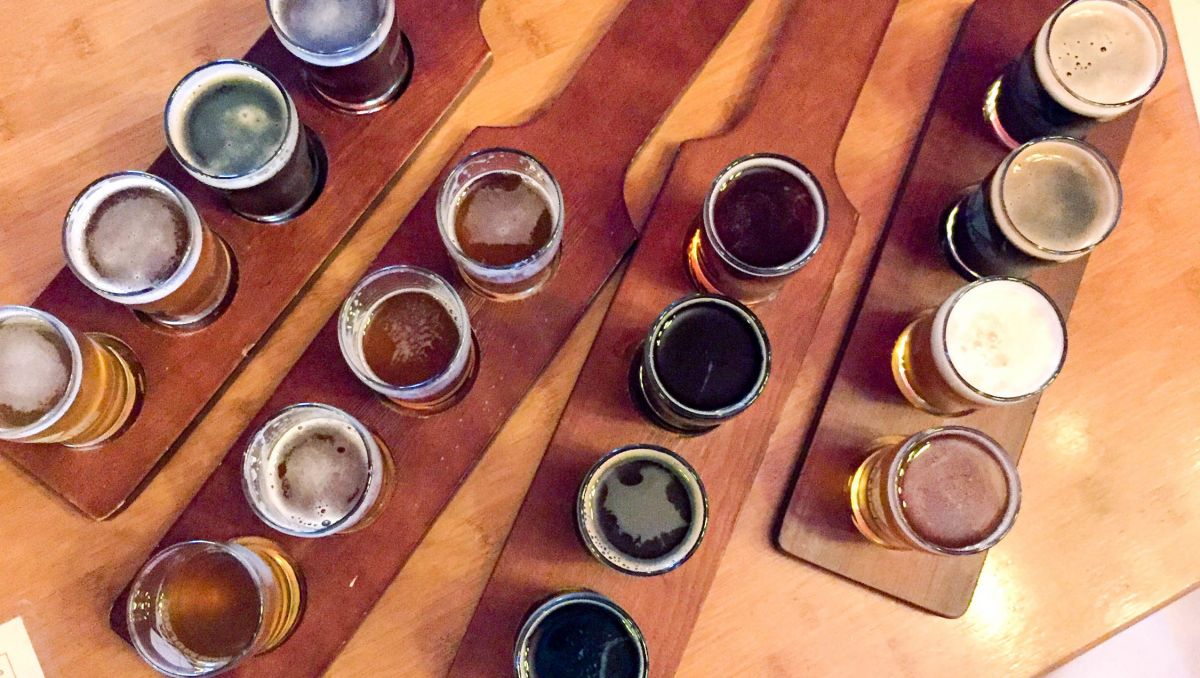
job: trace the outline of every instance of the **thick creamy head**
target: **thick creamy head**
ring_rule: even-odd
[[[1127,0],[1078,0],[1064,8],[1055,21],[1046,23],[1038,35],[1035,52],[1035,66],[1040,81],[1055,100],[1069,110],[1090,117],[1102,119],[1114,117],[1133,105],[1150,91],[1161,73],[1165,61],[1164,41],[1161,29],[1148,10]]]
[[[965,290],[953,296],[939,308],[932,333],[933,355],[943,379],[963,398],[982,404],[995,404],[996,399],[1020,399],[1037,393],[1051,381],[1061,367],[1066,347],[1065,327],[1053,303],[1036,286],[1016,280],[992,278],[969,285]]]
[[[303,60],[318,66],[333,67],[356,63],[371,54],[383,44],[394,22],[395,0],[269,0],[269,11],[274,27],[284,45],[294,54]]]
[[[68,214],[64,227],[64,248],[68,265],[77,276],[101,296],[126,304],[141,304],[161,299],[177,289],[193,271],[200,256],[201,226],[199,217],[191,203],[164,180],[144,173],[132,172],[109,176],[88,187],[76,200]]]
[[[0,308],[0,438],[20,439],[44,429],[58,417],[47,417],[55,408],[74,399],[79,387],[81,359],[80,348],[69,331],[56,320],[36,310],[13,306]]]
[[[994,212],[997,224],[1012,244],[1029,255],[1043,260],[1064,261],[1080,256],[1103,240],[1115,226],[1120,214],[1122,195],[1119,179],[1111,166],[1096,149],[1084,143],[1070,140],[1050,139],[1032,143],[1017,149],[1007,162],[1003,172],[997,172],[990,186],[992,204],[999,207]]]

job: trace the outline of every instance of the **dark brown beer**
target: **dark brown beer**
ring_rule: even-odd
[[[488,266],[508,266],[531,258],[550,242],[553,223],[551,208],[545,195],[521,175],[514,172],[493,172],[482,176],[468,186],[459,200],[455,215],[455,233],[460,248],[468,258]]]
[[[714,224],[718,238],[728,251],[739,260],[754,267],[770,268],[786,264],[801,255],[818,234],[818,208],[810,190],[794,175],[775,167],[758,166],[745,169],[719,193],[714,206]]]
[[[409,386],[423,383],[445,372],[451,364],[460,343],[459,330],[453,318],[443,304],[430,294],[418,291],[404,291],[390,296],[379,302],[373,310],[362,339],[362,352],[368,367],[381,381],[394,386]]]

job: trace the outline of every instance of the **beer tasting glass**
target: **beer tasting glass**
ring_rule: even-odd
[[[411,74],[412,59],[400,25],[396,18],[396,0],[267,0],[268,12],[275,34],[286,49],[305,63],[304,71],[311,88],[332,107],[351,113],[369,113],[383,108],[401,95]]]
[[[191,202],[169,182],[148,173],[129,171],[105,176],[84,189],[71,206],[64,224],[63,245],[68,267],[85,286],[104,298],[137,310],[156,322],[170,326],[188,325],[206,319],[222,304],[231,288],[232,270],[231,256],[224,242],[204,224]]]
[[[258,430],[245,451],[242,478],[243,491],[251,507],[262,521],[278,531],[297,537],[319,537],[357,530],[367,526],[379,515],[390,494],[394,471],[389,451],[365,426],[346,412],[328,405],[309,403],[286,407]]]
[[[662,574],[673,570],[688,560],[698,549],[707,527],[708,505],[706,492],[698,474],[682,457],[662,447],[643,444],[619,448],[602,457],[585,476],[577,495],[576,514],[579,533],[588,551],[600,562],[620,572],[645,576]]]
[[[958,416],[984,406],[1004,405],[1025,401],[1039,394],[1055,379],[1065,361],[1067,340],[1065,323],[1056,305],[1040,288],[1022,279],[994,277],[978,280],[959,289],[935,310],[924,313],[908,325],[894,345],[891,358],[893,378],[902,394],[913,406],[940,416]]]
[[[435,412],[450,406],[475,371],[476,355],[468,313],[458,293],[442,278],[429,270],[408,266],[391,266],[371,273],[362,280],[342,306],[339,318],[338,335],[342,355],[354,373],[364,384],[403,408],[420,412]]]
[[[126,613],[129,636],[138,653],[151,667],[168,676],[209,676],[231,669],[247,657],[267,652],[280,644],[294,629],[303,604],[298,567],[271,541],[256,537],[244,537],[227,542],[189,541],[176,544],[159,552],[143,568],[131,585]]]
[[[1025,50],[989,88],[984,105],[985,117],[999,139],[1011,148],[1038,137],[1056,135],[1083,138],[1094,125],[1121,116],[1136,107],[1158,82],[1164,71],[1167,54],[1166,40],[1161,26],[1150,10],[1135,0],[1069,0],[1054,12]]]
[[[270,223],[281,222],[297,215],[310,204],[321,180],[316,151],[292,101],[281,83],[263,68],[241,60],[218,60],[201,66],[184,77],[169,96],[164,115],[168,148],[187,172],[201,182],[224,193],[232,210],[249,219]]]
[[[951,426],[926,430],[907,437],[879,441],[848,482],[852,521],[865,538],[889,549],[917,551],[937,555],[967,555],[981,552],[997,544],[1011,529],[1019,509],[1021,492],[1017,468],[1005,450],[993,439],[972,428]]]
[[[141,386],[139,368],[129,349],[108,335],[76,333],[49,313],[22,306],[1,306],[0,311],[0,439],[25,443],[59,443],[73,447],[84,447],[107,440],[123,428],[138,403]]]
[[[526,298],[538,292],[552,276],[558,264],[563,236],[564,206],[561,189],[552,175],[537,159],[521,151],[497,148],[479,151],[468,156],[449,173],[439,193],[436,215],[442,240],[466,283],[481,295],[498,301],[511,301]]]
[[[676,432],[698,433],[710,430],[747,409],[764,390],[770,371],[771,353],[766,332],[755,314],[740,302],[726,297],[707,295],[693,295],[679,300],[668,306],[652,325],[634,360],[631,372],[631,390],[634,398],[657,425]]]
[[[602,676],[606,678],[647,678],[649,670],[649,655],[643,634],[631,616],[611,599],[589,590],[562,592],[540,605],[529,614],[518,634],[514,650],[514,673],[517,678],[579,678],[585,676]]]
[[[700,291],[730,296],[748,304],[766,301],[774,297],[790,275],[802,268],[816,253],[824,237],[828,222],[827,205],[822,187],[810,171],[797,161],[781,155],[757,154],[737,159],[718,175],[704,203],[701,225],[689,240],[687,247],[688,270]]]
[[[951,266],[968,279],[997,275],[1026,277],[1037,268],[1077,259],[1090,252],[1111,234],[1118,222],[1122,204],[1122,188],[1116,171],[1101,153],[1088,143],[1064,137],[1036,139],[1011,152],[982,183],[973,187],[945,213],[940,234],[942,248]]]

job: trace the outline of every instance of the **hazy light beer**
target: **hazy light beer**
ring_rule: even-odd
[[[263,68],[240,60],[218,60],[197,68],[182,79],[169,97],[165,112],[165,124],[168,146],[181,165],[199,181],[225,193],[232,209],[248,219],[265,222],[280,222],[296,216],[312,202],[320,180],[317,157],[294,104],[281,83]]]
[[[312,89],[333,107],[352,113],[369,113],[384,107],[401,95],[411,74],[412,59],[400,25],[396,18],[395,0],[267,0],[268,12],[276,35],[286,48],[305,63],[305,72]]]
[[[1122,190],[1116,171],[1099,151],[1085,142],[1063,137],[1034,140],[1013,151],[981,184],[972,188],[945,213],[940,239],[949,263],[967,279],[1000,275],[1024,277],[1040,267],[1077,259],[1091,251],[1117,227],[1122,204]]]
[[[516,678],[647,678],[649,669],[649,655],[642,632],[630,615],[612,600],[593,591],[582,590],[562,593],[547,600],[530,613],[519,632],[514,651],[514,668]]]
[[[749,304],[765,301],[776,295],[788,277],[804,266],[816,253],[824,237],[828,220],[827,205],[821,185],[808,169],[792,158],[770,154],[757,154],[738,159],[718,175],[704,203],[701,224],[688,242],[687,255],[689,271],[701,291],[731,296]]]
[[[923,314],[907,326],[898,339],[892,351],[892,371],[897,386],[906,399],[916,407],[945,417],[963,414],[983,406],[1002,405],[1024,401],[1040,393],[1055,379],[1065,360],[1067,340],[1065,322],[1053,301],[1039,288],[1023,279],[988,277],[962,287],[935,310]]]
[[[61,443],[69,446],[82,447],[102,442],[122,429],[138,402],[140,387],[139,369],[132,355],[124,345],[109,336],[77,333],[49,314],[23,306],[2,306],[0,310],[0,439],[29,443]]]
[[[231,287],[232,267],[229,249],[201,220],[192,203],[166,180],[141,172],[124,172],[107,176],[88,186],[76,199],[65,220],[63,242],[67,263],[77,278],[98,295],[141,312],[165,325],[185,325],[204,320],[220,306]]]
[[[446,178],[438,198],[437,217],[441,238],[466,283],[483,296],[502,301],[522,299],[534,294],[544,286],[556,269],[563,237],[564,207],[561,189],[551,174],[538,160],[523,152],[507,149],[488,149],[470,155],[455,167]]]
[[[586,475],[579,489],[576,509],[578,530],[589,552],[602,563],[627,574],[648,576],[666,573],[685,563],[699,547],[707,526],[708,510],[707,496],[699,475],[682,457],[667,449],[652,445],[632,445],[614,450],[598,461]]]
[[[394,472],[390,454],[378,439],[356,419],[338,408],[321,404],[299,404],[283,409],[257,432],[245,451],[243,467],[243,489],[250,506],[261,519],[276,530],[298,537],[318,537],[356,530],[369,525],[382,509],[390,493]]]
[[[770,347],[766,332],[755,314],[741,303],[729,298],[709,295],[693,295],[670,304],[652,325],[642,346],[638,351],[631,372],[631,389],[633,396],[655,423],[671,430],[694,433],[708,431],[747,409],[764,390],[770,371]]]
[[[945,555],[967,555],[983,551],[997,544],[1013,526],[1020,503],[1020,482],[1014,463],[1000,444],[976,430],[964,427],[946,427],[926,430],[908,437],[879,443],[849,481],[851,519],[864,537],[886,548],[920,551]]]
[[[247,657],[269,651],[285,640],[298,622],[302,605],[300,574],[295,564],[271,541],[256,537],[246,537],[228,542],[192,541],[175,544],[158,553],[146,564],[131,586],[126,614],[129,637],[141,657],[156,670],[170,676],[209,676],[230,669]]]
[[[356,376],[365,384],[396,404],[408,409],[427,412],[438,411],[452,405],[474,372],[476,356],[468,313],[459,295],[443,278],[425,269],[407,266],[393,266],[378,270],[362,280],[342,306],[339,319],[339,344],[344,358]]]
[[[986,118],[1001,141],[1013,148],[1036,137],[1061,135],[1081,138],[1097,123],[1113,119],[1136,107],[1158,82],[1165,68],[1167,48],[1162,28],[1151,12],[1136,0],[1072,0],[1062,5],[1044,24],[1025,52],[989,87],[984,108]]]

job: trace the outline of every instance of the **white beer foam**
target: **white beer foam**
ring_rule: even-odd
[[[302,60],[319,66],[334,67],[356,63],[376,51],[386,39],[395,20],[395,0],[270,0],[269,12],[277,34],[286,48]]]
[[[122,304],[141,304],[159,300],[174,292],[193,272],[199,259],[202,228],[199,216],[192,204],[169,183],[156,176],[140,172],[123,172],[106,177],[89,186],[76,200],[69,212],[64,226],[63,243],[68,265],[81,280],[101,296]],[[97,208],[113,195],[133,189],[149,189],[177,205],[187,221],[188,241],[183,247],[182,257],[173,266],[171,260],[178,258],[180,249],[169,208],[152,199],[124,201],[110,207],[90,231],[88,227]]]
[[[39,326],[32,321],[10,320],[0,325],[0,405],[25,414],[49,410],[67,392],[70,376],[70,366],[64,364],[55,345],[39,331]]]
[[[551,205],[551,201],[544,190],[519,175],[511,173],[520,179],[524,187],[535,190],[542,199],[542,204],[534,204],[527,200],[516,200],[511,192],[498,187],[472,187],[493,172],[480,177],[463,189],[463,195],[471,195],[471,202],[462,218],[462,223],[457,225],[472,234],[475,241],[490,245],[511,245],[532,244],[538,220],[543,211]]]
[[[1008,160],[1005,172],[996,172],[989,187],[991,204],[1004,209],[994,211],[997,224],[1010,243],[1032,257],[1053,261],[1064,261],[1076,258],[1106,237],[1119,216],[1122,194],[1118,177],[1099,152],[1079,142],[1049,139],[1023,146]]]
[[[279,522],[296,530],[311,530],[327,527],[346,518],[358,505],[369,506],[369,501],[351,501],[372,485],[368,469],[369,457],[361,437],[352,425],[338,418],[308,419],[282,436],[270,451],[261,472],[267,474],[264,498],[272,516]],[[284,483],[276,471],[281,461],[286,461],[286,497]],[[333,439],[316,439],[315,435],[329,436]],[[282,459],[284,453],[290,453],[286,460]]]
[[[1053,23],[1053,31],[1049,21],[1044,24],[1036,40],[1035,67],[1039,81],[1059,104],[1078,114],[1099,119],[1113,118],[1131,108],[1153,87],[1160,73],[1164,54],[1161,33],[1149,23],[1140,11],[1119,0],[1081,0],[1066,7]]]
[[[1065,329],[1054,304],[1032,285],[1012,279],[986,279],[949,298],[939,309],[934,320],[932,338],[934,358],[942,378],[963,398],[982,404],[994,404],[979,392],[995,398],[1021,398],[1038,392],[1055,376],[1061,364],[1066,347]]]

